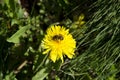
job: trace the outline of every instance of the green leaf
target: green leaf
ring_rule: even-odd
[[[17,80],[15,77],[14,73],[12,72],[10,72],[10,73],[6,75],[4,80]]]
[[[48,75],[47,68],[44,68],[39,71],[37,73],[32,79],[33,80],[42,80]]]
[[[28,25],[29,26],[25,26],[23,27],[14,34],[9,38],[6,40],[9,42],[16,43],[20,43],[20,39],[19,39],[29,28],[30,30],[30,26]]]
[[[21,8],[20,7],[17,14],[18,18],[24,18],[24,10]]]

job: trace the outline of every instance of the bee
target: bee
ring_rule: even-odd
[[[62,35],[61,34],[53,36],[52,40],[58,41],[59,40],[63,40],[64,39]]]

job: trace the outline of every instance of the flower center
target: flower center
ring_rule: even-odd
[[[56,35],[52,37],[52,40],[56,41],[60,41],[64,39],[63,36],[64,35],[58,34],[60,35]]]

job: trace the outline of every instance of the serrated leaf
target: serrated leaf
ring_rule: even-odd
[[[16,43],[20,43],[20,39],[19,39],[29,28],[30,30],[30,26],[25,26],[23,27],[14,34],[9,38],[6,40],[9,42]]]

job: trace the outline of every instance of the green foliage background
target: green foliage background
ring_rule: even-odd
[[[18,0],[0,0],[0,80],[120,80],[120,0],[23,0],[22,4],[19,4]],[[76,56],[71,60],[66,57],[64,63],[59,62],[58,60],[55,64],[48,59],[48,55],[42,55],[43,51],[41,47],[41,42],[45,34],[46,29],[53,24],[63,25],[70,30],[71,33],[76,40],[77,44],[76,52]],[[80,25],[81,21],[82,18],[85,23],[84,25]],[[84,14],[84,19],[79,15]]]

